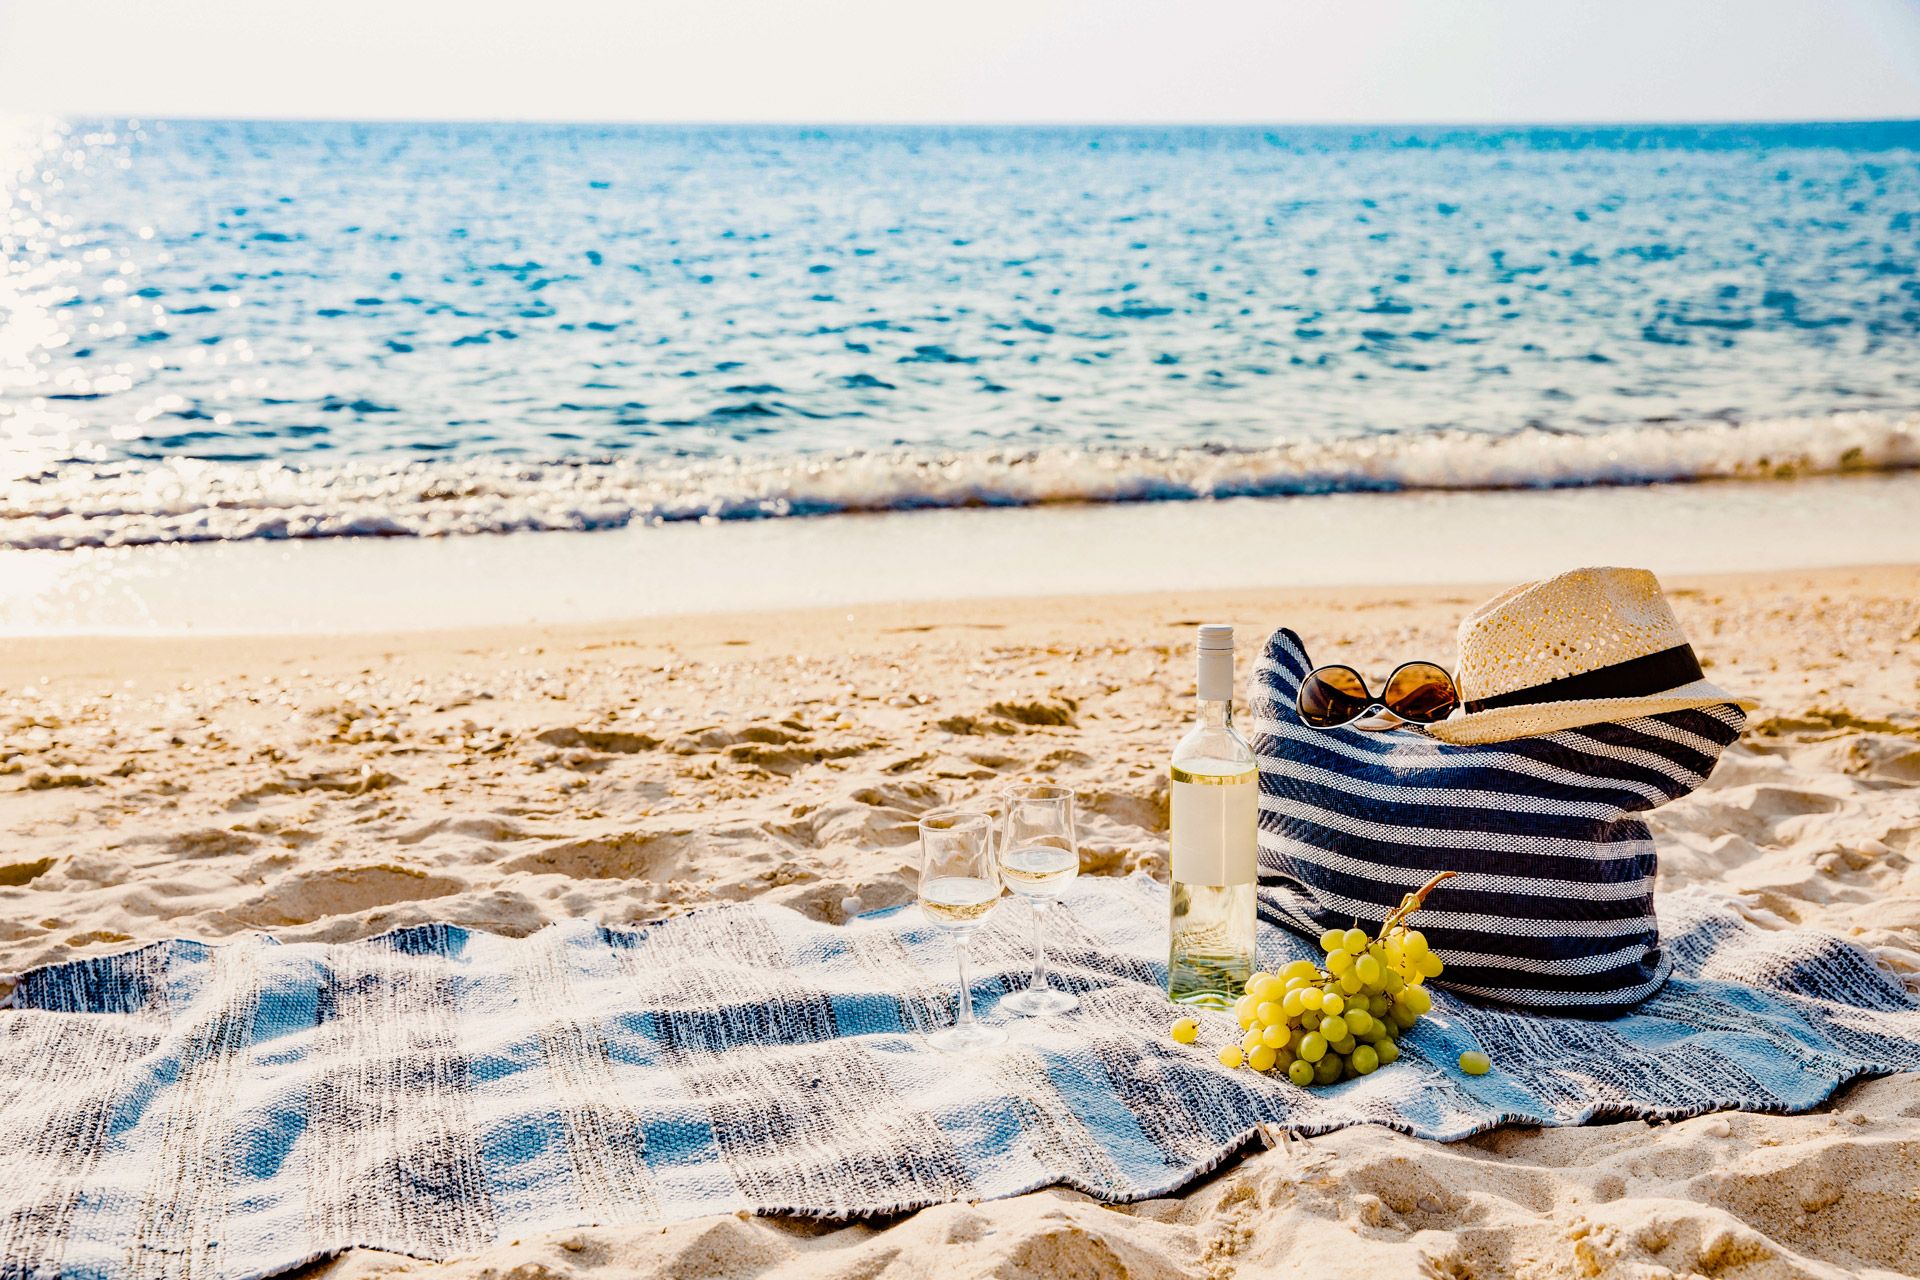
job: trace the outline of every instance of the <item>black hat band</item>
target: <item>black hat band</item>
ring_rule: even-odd
[[[1513,691],[1464,702],[1464,712],[1469,715],[1486,710],[1545,703],[1644,697],[1673,689],[1704,679],[1704,673],[1690,644],[1683,643],[1666,650]]]

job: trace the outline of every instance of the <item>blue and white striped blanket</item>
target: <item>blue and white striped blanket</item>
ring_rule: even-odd
[[[1052,1023],[1013,1023],[1008,1047],[961,1061],[926,1048],[919,1033],[951,1018],[953,964],[948,943],[910,908],[834,927],[756,904],[708,910],[628,932],[573,921],[518,940],[447,926],[418,927],[354,944],[279,944],[258,935],[216,946],[179,941],[23,974],[0,1031],[0,1277],[236,1277],[266,1275],[358,1245],[438,1259],[534,1232],[587,1224],[644,1223],[738,1210],[844,1217],[1065,1184],[1114,1202],[1173,1193],[1273,1124],[1309,1134],[1369,1122],[1448,1141],[1513,1120],[1572,1125],[1597,1116],[1681,1116],[1717,1108],[1806,1109],[1858,1074],[1920,1067],[1920,1003],[1853,946],[1822,934],[1758,930],[1715,901],[1681,895],[1661,907],[1674,978],[1634,1015],[1604,1023],[1471,1006],[1443,992],[1393,1068],[1316,1092],[1217,1064],[1214,1050],[1239,1034],[1225,1014],[1206,1014],[1200,1044],[1181,1048],[1166,1037],[1164,886],[1138,878],[1081,880],[1056,940],[1057,978],[1082,993],[1084,1011]],[[1007,905],[976,940],[976,998],[993,1021],[998,997],[1024,980],[1029,933],[1022,909]],[[1309,950],[1294,934],[1263,925],[1262,958],[1270,967]],[[1470,1079],[1452,1067],[1459,1051],[1480,1046],[1498,1069]]]

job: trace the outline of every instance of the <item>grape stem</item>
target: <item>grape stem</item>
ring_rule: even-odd
[[[1377,935],[1383,938],[1395,928],[1405,923],[1407,919],[1420,909],[1429,893],[1444,880],[1458,874],[1451,870],[1437,873],[1419,889],[1405,895],[1398,907],[1385,919]]]

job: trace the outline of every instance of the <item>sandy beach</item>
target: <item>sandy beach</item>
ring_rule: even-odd
[[[0,1278],[408,1280],[1732,1280],[1920,1278],[1920,1029],[1920,825],[1920,4],[1409,4],[694,4],[0,4]],[[1328,977],[1278,994],[1242,973],[1256,855],[1316,882]],[[1260,656],[1283,626],[1411,717],[1461,707],[1439,738],[1509,740],[1481,756],[1316,732],[1359,697]],[[1080,877],[1061,916],[996,905],[994,875],[1045,873],[1058,827],[1022,828],[1010,786],[1073,787]],[[950,1006],[1011,1022],[1038,933],[1080,1010],[938,1052]],[[927,858],[918,824],[937,808],[1004,806],[1003,857]],[[1262,768],[1213,732],[1225,654],[1195,650],[1203,623],[1233,623],[1239,708]],[[1196,969],[1252,989],[1258,1044],[1220,1013],[1161,999]],[[1270,873],[1255,962],[1285,970],[1282,895]],[[1679,707],[1667,719],[1512,745],[1575,719]],[[1422,938],[1394,936],[1393,903],[1431,881]],[[1461,619],[1517,583],[1557,581],[1493,609],[1456,655]],[[1232,1064],[1255,1060],[1328,1082],[1312,1095]],[[1471,1006],[1466,991],[1504,995],[1566,1019]],[[1376,955],[1346,927],[1388,918]],[[1635,998],[1644,1017],[1575,1024]]]
[[[831,922],[911,897],[916,815],[1024,779],[1058,779],[1081,792],[1084,874],[1166,873],[1166,753],[1189,709],[1191,624],[1224,617],[1240,624],[1242,671],[1271,627],[1294,626],[1316,650],[1377,671],[1410,656],[1452,661],[1454,623],[1498,583],[912,603],[398,635],[14,639],[0,656],[5,854],[0,856],[0,973],[173,936],[215,939],[254,929],[289,939],[346,940],[435,919],[520,935],[570,915],[628,924],[714,902],[765,899]],[[1177,1198],[1115,1209],[1063,1191],[927,1210],[897,1221],[840,1225],[727,1218],[519,1240],[443,1265],[362,1252],[310,1270],[325,1276],[1217,1276],[1265,1274],[1480,1276],[1892,1276],[1920,1272],[1920,1079],[1861,1082],[1809,1116],[1722,1113],[1667,1126],[1632,1122],[1568,1130],[1507,1129],[1447,1147],[1364,1128],[1247,1155]],[[1825,929],[1854,939],[1920,986],[1920,660],[1920,565],[1666,579],[1674,603],[1714,679],[1764,701],[1706,789],[1653,815],[1665,890],[1695,886],[1734,896],[1765,927]]]

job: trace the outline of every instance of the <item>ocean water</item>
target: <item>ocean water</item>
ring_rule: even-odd
[[[1920,467],[1920,123],[1607,129],[825,129],[17,120],[0,130],[0,548],[63,548],[174,541],[610,528],[646,521],[787,517],[844,511],[1409,489],[1549,487]]]

